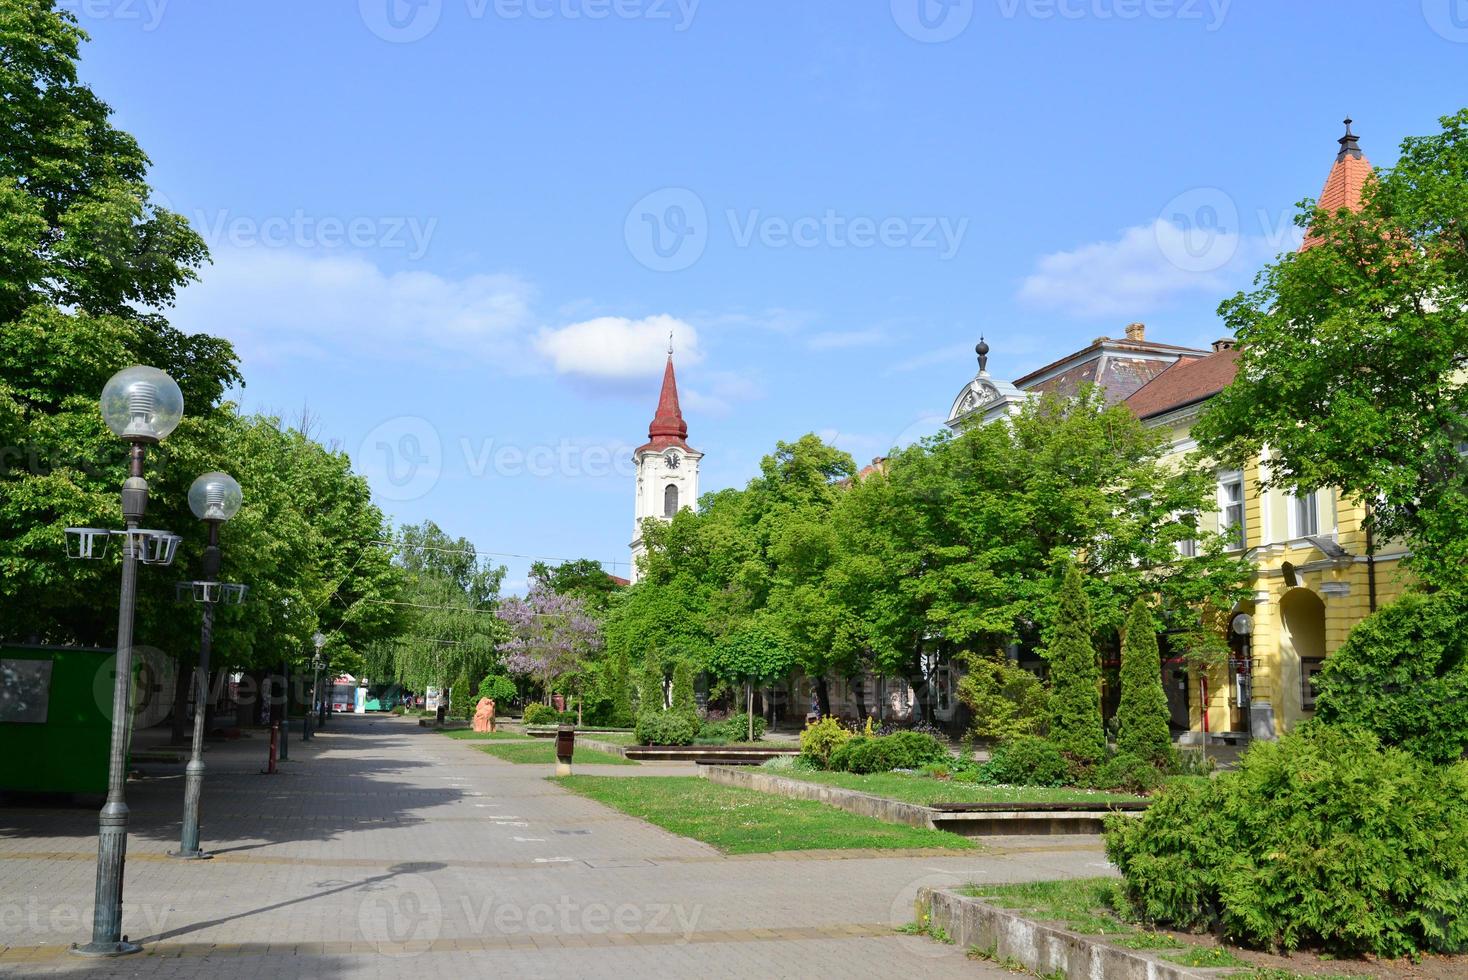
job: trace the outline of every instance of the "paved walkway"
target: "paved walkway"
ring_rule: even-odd
[[[65,945],[88,938],[94,877],[96,812],[91,808],[6,807],[0,816],[0,976],[399,977],[431,973],[528,977],[731,976],[964,977],[1010,976],[946,946],[893,932],[912,918],[911,897],[921,885],[1105,874],[1105,858],[1095,838],[999,838],[980,856],[837,851],[730,857],[556,788],[541,767],[514,766],[395,717],[339,717],[311,743],[295,743],[281,775],[261,776],[262,739],[210,747],[203,842],[218,855],[208,862],[179,862],[165,856],[177,843],[182,791],[181,766],[162,766],[128,787],[132,815],[123,930],[147,952],[118,960],[86,961],[64,953]],[[578,766],[578,771],[634,778],[691,771],[689,766]]]

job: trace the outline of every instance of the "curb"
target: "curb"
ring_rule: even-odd
[[[1104,977],[1108,980],[1210,980],[1235,974],[1239,968],[1190,968],[1162,960],[1160,954],[1124,949],[1096,941],[1094,937],[1027,919],[1013,912],[955,892],[925,888],[919,891],[915,905],[919,917],[926,911],[933,926],[944,930],[960,948],[991,950],[996,959],[1014,958],[1036,974],[1082,980]]]
[[[721,766],[707,766],[702,774],[712,782],[796,799],[811,800],[886,822],[955,833],[961,836],[1048,835],[1096,835],[1101,833],[1108,810],[1060,812],[1033,810],[948,811],[844,788],[792,779],[754,770]]]

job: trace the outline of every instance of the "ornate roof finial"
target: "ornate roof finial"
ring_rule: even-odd
[[[668,339],[668,354],[670,358],[674,351],[674,331],[670,328]]]
[[[1338,141],[1341,148],[1336,159],[1338,163],[1349,157],[1359,158],[1363,156],[1358,140],[1358,136],[1351,131],[1352,119],[1348,116],[1344,121],[1346,132]]]
[[[975,349],[977,355],[981,374],[987,374],[987,370],[988,356],[990,352],[990,348],[982,335]]]

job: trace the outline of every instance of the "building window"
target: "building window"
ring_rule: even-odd
[[[1219,501],[1222,514],[1222,529],[1230,549],[1242,550],[1246,547],[1244,482],[1242,473],[1236,471],[1222,474],[1219,481]]]
[[[678,511],[679,507],[679,490],[677,484],[669,484],[665,487],[664,498],[664,517],[670,519],[674,517]]]
[[[1307,659],[1302,661],[1301,670],[1301,687],[1302,707],[1306,710],[1315,710],[1318,690],[1318,675],[1323,667],[1324,661],[1316,659]]]
[[[1312,492],[1307,494],[1293,498],[1293,516],[1295,524],[1295,530],[1294,537],[1314,536],[1319,533],[1318,508],[1317,494]]]

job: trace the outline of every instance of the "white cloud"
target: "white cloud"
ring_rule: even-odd
[[[476,275],[454,280],[425,271],[385,272],[363,257],[343,255],[313,255],[296,250],[261,248],[217,249],[214,264],[202,270],[201,281],[184,290],[169,318],[181,329],[223,336],[235,342],[247,360],[275,361],[292,356],[338,358],[350,354],[387,358],[452,356],[508,364],[523,360],[523,339],[531,323],[530,304],[534,290],[524,281],[511,275]]]
[[[679,366],[695,365],[702,360],[696,328],[679,319],[666,315],[656,315],[639,320],[608,316],[571,324],[562,328],[541,330],[535,341],[536,348],[549,359],[557,373],[591,379],[621,381],[651,377],[661,373],[666,359],[669,336],[671,332]]]
[[[1260,261],[1287,244],[1267,236],[1250,236],[1203,227],[1186,227],[1160,218],[1152,224],[1126,229],[1118,239],[1093,243],[1041,257],[1019,290],[1018,298],[1034,307],[1083,316],[1138,316],[1188,294],[1211,294],[1219,297],[1240,287]]]

